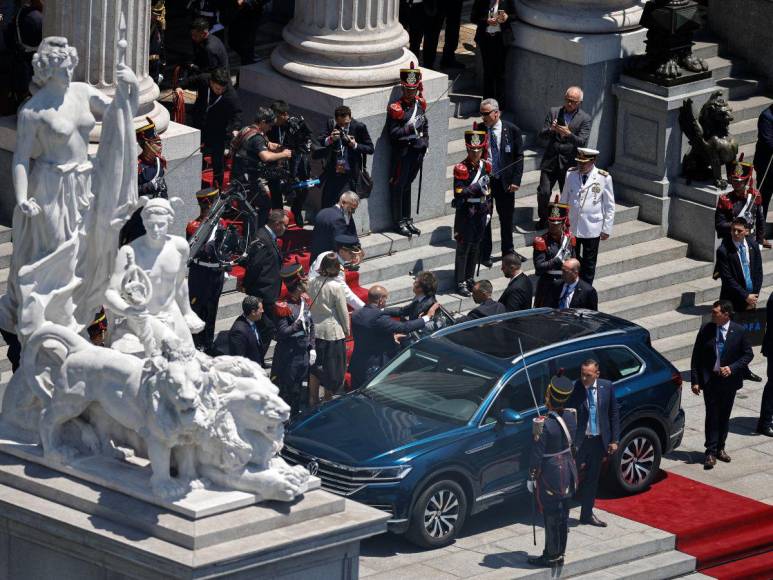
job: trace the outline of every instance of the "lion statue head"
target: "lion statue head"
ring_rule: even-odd
[[[729,125],[733,121],[732,110],[721,91],[715,91],[701,109],[699,118],[699,122],[706,138],[714,136],[724,137],[728,135],[729,131]]]

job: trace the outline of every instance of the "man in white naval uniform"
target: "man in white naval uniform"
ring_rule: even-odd
[[[578,148],[576,160],[578,165],[568,170],[560,201],[569,205],[569,219],[577,241],[577,257],[581,263],[581,278],[590,284],[593,283],[600,240],[606,240],[611,235],[614,221],[615,205],[612,178],[607,171],[595,167],[595,160],[600,151],[588,148]]]

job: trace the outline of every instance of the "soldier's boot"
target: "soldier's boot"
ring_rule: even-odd
[[[406,227],[410,230],[412,234],[419,236],[421,235],[421,230],[414,225],[413,219],[409,218],[406,221]]]
[[[561,534],[561,521],[562,517],[560,512],[556,513],[545,513],[545,549],[543,555],[545,559],[554,564],[563,559],[562,541]]]
[[[409,238],[413,235],[410,229],[408,228],[406,220],[402,219],[395,224],[395,232],[401,235]]]

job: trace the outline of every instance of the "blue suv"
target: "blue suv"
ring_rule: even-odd
[[[571,379],[577,379],[581,363],[588,358],[599,360],[602,376],[613,381],[621,412],[621,447],[607,473],[625,492],[634,493],[648,487],[659,468],[661,455],[679,446],[684,428],[684,413],[681,407],[681,378],[676,368],[652,348],[647,330],[614,316],[583,310],[537,309],[489,317],[452,326],[425,337],[398,354],[366,386],[298,417],[288,427],[282,456],[291,463],[302,464],[321,477],[323,488],[390,513],[389,529],[424,547],[442,547],[458,536],[466,518],[525,490],[531,444],[531,421],[536,413],[529,378],[541,413],[545,413],[544,394],[550,378],[562,368]]]

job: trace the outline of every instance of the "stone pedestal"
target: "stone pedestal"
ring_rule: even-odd
[[[724,190],[719,189],[708,183],[694,183],[687,185],[684,179],[680,179],[674,184],[673,189],[669,220],[668,236],[688,243],[690,256],[696,259],[713,262],[715,258],[715,252],[720,243],[716,235],[714,227],[715,211],[719,196],[730,191],[730,187]]]
[[[589,146],[600,150],[599,167],[608,167],[613,157],[615,109],[611,87],[623,71],[623,58],[644,52],[645,31],[637,26],[644,2],[640,0],[573,1],[561,0],[519,0],[518,5],[519,20],[512,23],[514,42],[509,51],[507,74],[510,84],[506,89],[507,109],[514,114],[516,123],[525,131],[536,132],[540,130],[549,107],[562,105],[565,89],[572,85],[580,86],[584,92],[583,109],[591,115],[592,125]]]
[[[388,514],[320,490],[309,492],[292,503],[269,502],[197,519],[184,516],[93,484],[88,484],[47,468],[0,453],[0,578],[54,578],[58,580],[137,579],[147,580],[205,578],[243,580],[273,578],[300,580],[350,580],[358,578],[359,545],[361,540],[385,531]]]
[[[409,36],[399,22],[399,0],[296,0],[294,17],[283,31],[284,42],[272,53],[271,60],[274,67],[282,74],[304,82],[339,87],[355,87],[385,85],[395,82],[399,77],[399,69],[406,66],[415,58],[406,47]]]
[[[240,96],[244,110],[254,112],[256,105],[269,103],[275,99],[284,99],[290,104],[291,114],[302,114],[316,134],[322,131],[338,105],[350,106],[354,118],[365,123],[375,146],[375,154],[368,157],[368,168],[373,178],[374,186],[370,197],[362,202],[355,216],[359,232],[380,231],[392,227],[388,187],[391,147],[388,135],[385,130],[387,105],[401,94],[400,86],[360,88],[338,88],[300,83],[278,73],[265,62],[240,68]],[[424,220],[443,215],[445,206],[448,117],[448,98],[444,93],[448,85],[448,76],[423,68],[424,94],[429,104],[430,146],[424,162],[421,208],[417,220]],[[319,205],[319,189],[314,189],[310,196],[310,203]],[[419,178],[413,184],[413,211],[415,211]]]
[[[685,240],[680,222],[684,215],[669,217],[669,206],[673,203],[674,185],[681,172],[682,153],[688,148],[687,140],[680,131],[679,111],[684,99],[691,98],[697,111],[716,88],[713,80],[707,79],[671,87],[665,87],[627,76],[622,76],[620,83],[614,85],[612,90],[618,101],[617,110],[615,164],[610,169],[614,178],[616,198],[640,206],[639,218],[650,223],[658,224],[676,237]],[[695,224],[694,219],[689,219],[687,225]],[[713,236],[713,228],[708,228],[709,233]]]
[[[136,121],[137,127],[145,123],[145,117],[152,118],[160,132],[165,131],[170,121],[169,112],[155,100],[159,95],[159,89],[149,75],[149,40],[151,0],[47,0],[44,15],[44,36],[62,36],[67,38],[70,45],[77,49],[79,61],[72,80],[89,83],[110,96],[114,93],[116,84],[115,67],[117,60],[117,43],[120,37],[119,27],[122,10],[125,17],[128,46],[126,53],[126,63],[135,73],[139,81],[140,95]],[[101,131],[101,123],[97,123],[90,136],[91,142],[98,142]]]

